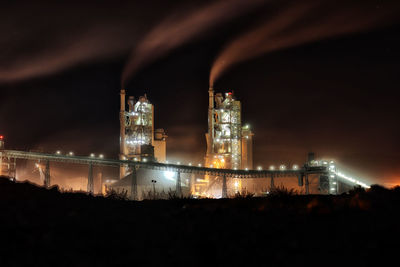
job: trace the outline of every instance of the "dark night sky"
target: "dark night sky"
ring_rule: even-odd
[[[198,162],[204,157],[209,73],[214,60],[230,42],[280,13],[281,8],[294,5],[295,1],[254,1],[255,5],[232,9],[224,7],[207,20],[183,29],[191,33],[185,38],[183,32],[168,32],[168,26],[162,31],[168,38],[147,55],[133,53],[151,31],[171,17],[176,21],[175,28],[180,26],[180,21],[214,5],[217,1],[129,1],[83,1],[79,4],[68,1],[7,1],[1,7],[0,68],[0,133],[6,137],[6,146],[11,149],[73,150],[77,154],[86,155],[91,152],[104,153],[109,157],[116,157],[118,152],[119,119],[119,93],[123,69],[130,55],[143,57],[144,61],[131,76],[126,85],[129,94],[137,96],[146,93],[155,107],[155,123],[157,128],[164,128],[169,136],[167,145],[169,158]],[[353,174],[375,183],[400,184],[400,137],[398,93],[399,88],[400,24],[395,15],[384,21],[344,35],[334,35],[255,56],[229,68],[215,83],[216,91],[233,90],[243,104],[243,121],[250,124],[255,133],[254,162],[263,166],[304,162],[308,151],[314,151],[318,157],[336,160]],[[393,1],[368,0],[364,1],[321,1],[335,10],[360,10],[351,20],[357,22],[365,7],[369,10],[368,17],[383,11],[399,12],[400,6]],[[326,16],[316,9],[304,16],[303,21],[315,23]],[[237,6],[244,1],[230,0]],[[282,37],[291,32],[281,32]]]

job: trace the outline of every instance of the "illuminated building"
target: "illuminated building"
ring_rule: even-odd
[[[209,95],[208,124],[208,132],[206,133],[207,149],[205,160],[205,166],[214,168],[233,169],[253,169],[252,146],[253,135],[249,125],[242,126],[241,115],[241,102],[236,100],[232,92],[228,92],[224,95],[220,93],[214,94],[213,88],[209,88]],[[240,190],[240,181],[234,181],[236,190]],[[210,176],[205,178],[209,180]]]
[[[125,90],[121,90],[120,125],[120,160],[145,161],[152,161],[165,162],[166,158],[166,140],[167,136],[163,129],[156,129],[154,132],[154,107],[147,98],[146,95],[139,97],[136,102],[134,97],[130,96],[127,102],[128,104],[128,112],[126,109],[126,95]],[[120,178],[124,178],[129,171],[125,165],[120,171]]]
[[[241,105],[240,101],[236,100],[232,92],[225,93],[225,97],[220,93],[214,94],[213,88],[209,88],[209,95],[208,128],[208,133],[206,133],[207,147],[207,153],[205,159],[205,166],[218,168],[231,169],[253,169],[252,154],[252,140],[253,134],[250,129],[249,125],[242,126],[241,119]]]

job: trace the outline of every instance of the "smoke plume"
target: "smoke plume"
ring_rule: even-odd
[[[176,13],[168,17],[151,30],[133,50],[129,59],[125,66],[121,80],[122,87],[125,87],[126,83],[135,72],[144,65],[149,63],[166,54],[173,49],[181,45],[216,25],[234,18],[247,12],[268,1],[269,0],[220,0],[210,5],[187,12],[183,11]]]
[[[1,6],[0,13],[1,20],[0,29],[2,33],[0,37],[0,83],[18,81],[53,74],[83,63],[100,61],[121,56],[129,51],[133,43],[148,30],[148,25],[167,10],[153,11],[149,4],[133,4],[128,1],[119,1],[115,3],[108,1],[100,1],[94,5],[86,1],[73,2],[69,1],[47,1],[47,3],[40,3],[29,1],[17,3],[19,1],[11,1]],[[146,18],[146,23],[137,28],[140,12],[149,14]]]
[[[292,5],[282,10],[275,16],[265,22],[261,26],[243,34],[228,44],[217,57],[213,64],[210,74],[210,78],[209,82],[211,86],[223,73],[236,64],[252,58],[281,49],[292,47],[315,41],[347,34],[359,32],[371,29],[393,22],[397,17],[399,9],[399,5],[394,4],[394,1],[380,1],[380,5],[376,5],[375,1],[366,0],[361,3],[345,1],[327,1],[320,3],[309,1],[293,1]]]

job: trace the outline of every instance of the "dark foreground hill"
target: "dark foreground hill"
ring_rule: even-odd
[[[298,196],[278,192],[264,198],[239,198],[215,200],[208,199],[200,200],[182,199],[134,202],[102,197],[94,197],[81,193],[60,193],[56,187],[47,190],[28,183],[15,183],[5,178],[0,178],[0,233],[1,251],[0,266],[194,266],[377,266],[390,266],[383,262],[398,256],[400,239],[400,189],[388,190],[375,185],[367,192],[356,190],[347,195],[335,196]]]

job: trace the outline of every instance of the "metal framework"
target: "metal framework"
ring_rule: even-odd
[[[152,104],[148,100],[146,94],[145,96],[141,96],[136,103],[133,97],[131,97],[128,102],[129,106],[129,111],[125,113],[125,138],[124,142],[126,147],[125,152],[125,156],[129,159],[140,159],[140,155],[142,154],[142,149],[141,151],[143,145],[152,145],[153,133],[153,108]]]
[[[224,100],[221,93],[217,93],[215,97],[216,101],[216,106],[213,110],[213,124],[214,126],[212,130],[213,141],[213,145],[211,153],[213,154],[212,165],[218,168],[237,169],[241,168],[241,107],[240,102],[234,99],[232,93],[226,93]]]
[[[239,178],[243,179],[250,178],[262,178],[274,176],[275,177],[284,177],[293,176],[295,177],[303,173],[327,173],[327,168],[322,166],[311,167],[295,169],[277,170],[243,170],[223,169],[203,167],[185,165],[175,164],[167,164],[155,162],[138,162],[126,160],[106,159],[76,156],[71,156],[33,152],[10,150],[0,150],[3,156],[12,159],[21,159],[41,161],[58,162],[87,165],[100,166],[110,166],[119,167],[122,165],[128,165],[132,167],[141,168],[164,171],[170,171],[184,173],[190,173],[204,175],[220,176],[225,175],[230,178]]]
[[[274,188],[274,180],[280,177],[297,177],[299,186],[305,186],[306,194],[309,194],[309,183],[308,176],[312,174],[317,174],[323,176],[328,176],[336,180],[330,180],[330,184],[337,185],[337,176],[344,176],[332,168],[330,164],[304,164],[302,168],[290,169],[264,170],[241,170],[225,169],[202,167],[174,164],[167,164],[155,162],[138,162],[127,160],[106,159],[98,158],[75,156],[70,156],[55,154],[9,150],[0,150],[0,154],[3,159],[6,158],[10,161],[16,162],[16,159],[21,159],[45,162],[45,185],[50,187],[50,162],[58,162],[88,165],[89,170],[88,175],[88,192],[93,193],[93,166],[114,166],[112,167],[128,166],[132,170],[131,189],[131,199],[137,199],[137,187],[136,170],[140,168],[155,170],[177,172],[177,177],[176,190],[178,195],[182,195],[181,178],[181,173],[187,173],[222,177],[222,196],[227,196],[227,178],[238,178],[242,179],[257,178],[271,178],[271,188]],[[365,186],[364,184],[351,178],[343,178],[348,182],[357,185]],[[329,194],[337,194],[332,189]],[[15,178],[15,173],[12,178]],[[331,177],[333,175],[336,177]]]
[[[241,115],[241,106],[240,101],[235,100],[232,93],[226,93],[224,98],[221,93],[217,93],[214,98],[214,92],[212,88],[209,89],[209,127],[207,137],[207,145],[206,166],[227,169],[241,169],[242,146],[241,141],[242,136]]]

